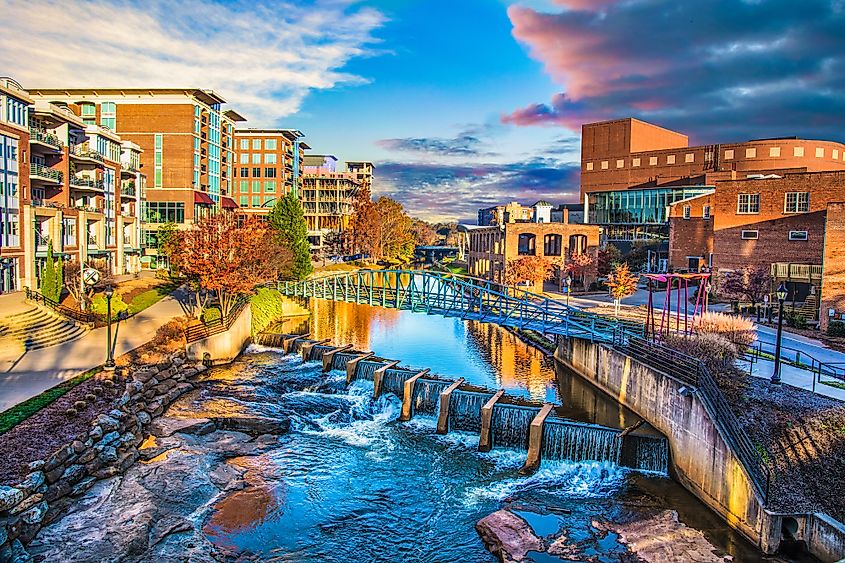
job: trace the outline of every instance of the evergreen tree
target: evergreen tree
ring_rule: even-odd
[[[57,265],[54,256],[52,242],[48,242],[46,262],[41,281],[41,292],[44,297],[56,302],[59,300],[62,286],[61,265]]]
[[[307,225],[301,203],[295,195],[288,193],[284,197],[277,199],[276,203],[268,216],[268,220],[275,232],[279,243],[289,248],[292,254],[291,266],[283,273],[294,280],[305,280],[313,271],[310,250],[310,245],[307,234]]]

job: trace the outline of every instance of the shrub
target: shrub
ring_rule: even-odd
[[[91,302],[91,310],[95,313],[105,316],[107,312],[107,300],[103,294],[96,294]],[[121,295],[117,293],[115,293],[111,300],[111,310],[112,318],[116,318],[119,313],[128,309],[129,305],[124,302]]]
[[[827,330],[827,335],[835,337],[845,337],[845,322],[841,321],[831,321],[828,325]]]
[[[708,313],[703,314],[694,321],[693,326],[693,331],[699,335],[712,334],[721,336],[734,345],[739,353],[753,343],[755,336],[754,324],[749,320],[741,317],[723,314],[724,313]]]
[[[666,345],[682,353],[700,359],[712,371],[721,371],[730,366],[740,356],[741,352],[737,345],[730,340],[723,334],[712,332],[704,332],[686,336],[674,333],[669,335],[665,341]]]
[[[221,311],[218,307],[214,306],[212,307],[208,307],[203,310],[201,314],[201,319],[204,323],[208,323],[212,321],[221,319],[222,315]]]
[[[791,311],[784,312],[784,319],[788,326],[799,329],[806,329],[808,325],[806,318],[802,314]]]
[[[253,335],[257,334],[264,330],[273,322],[283,316],[283,298],[280,292],[276,290],[267,288],[258,288],[256,294],[251,297],[252,319],[252,331]]]

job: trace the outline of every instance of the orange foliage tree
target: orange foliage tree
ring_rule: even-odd
[[[610,289],[610,294],[614,299],[615,313],[618,317],[620,300],[635,293],[637,288],[638,277],[632,274],[627,262],[615,266],[612,273],[609,274],[607,284]]]
[[[288,248],[280,244],[268,224],[254,217],[239,223],[234,214],[222,213],[201,221],[189,230],[179,232],[176,248],[172,258],[177,264],[180,273],[186,276],[194,288],[196,296],[193,314],[199,313],[204,305],[204,296],[210,293],[217,296],[223,317],[228,315],[240,297],[251,294],[256,286],[262,283],[278,279],[280,270],[291,263],[292,253]]]
[[[521,258],[508,261],[504,279],[506,284],[513,286],[526,281],[536,288],[539,284],[540,288],[545,280],[551,279],[554,269],[553,263],[543,257],[537,256],[526,256]]]
[[[592,255],[585,253],[581,253],[579,254],[574,254],[567,263],[565,268],[567,273],[575,280],[579,281],[582,286],[584,286],[585,278],[586,274],[594,263],[594,260]]]

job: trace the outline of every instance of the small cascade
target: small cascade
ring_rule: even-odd
[[[385,371],[382,387],[383,393],[391,393],[400,398],[403,397],[405,381],[414,375],[416,373],[411,371],[402,369],[389,369]]]
[[[374,372],[386,364],[382,362],[363,360],[357,364],[355,379],[361,379],[369,381],[373,381],[374,377]]]
[[[284,339],[290,338],[290,334],[263,332],[255,336],[254,343],[262,346],[278,348],[282,349]]]
[[[508,404],[496,404],[493,409],[492,422],[492,438],[494,447],[507,447],[527,449],[530,426],[532,420],[541,409]]]
[[[359,354],[355,353],[343,352],[338,352],[333,355],[332,360],[331,369],[336,370],[340,370],[342,371],[346,369],[346,363],[351,360],[356,358]]]
[[[299,354],[303,345],[308,342],[314,342],[306,339],[298,339],[292,343],[290,348],[289,353],[295,354]]]
[[[448,382],[419,379],[414,386],[414,395],[413,400],[414,412],[418,414],[429,415],[436,415],[439,409],[439,396],[452,382]]]
[[[546,421],[543,430],[542,459],[550,459],[574,461],[608,461],[615,464],[619,462],[621,451],[621,440],[619,436],[619,431],[593,425],[572,422],[549,417]]]
[[[452,393],[449,408],[449,422],[452,429],[478,433],[481,429],[481,409],[484,405],[493,395],[487,394],[457,390]]]
[[[321,361],[324,353],[333,349],[334,349],[334,346],[321,345],[317,345],[312,348],[308,361]]]
[[[661,436],[627,435],[625,439],[622,451],[621,464],[639,470],[667,473],[669,453],[668,442],[665,437]]]

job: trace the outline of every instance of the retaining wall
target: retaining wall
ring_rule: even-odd
[[[186,347],[188,359],[194,361],[210,361],[214,364],[232,362],[246,347],[250,341],[252,333],[252,314],[251,305],[247,304],[241,313],[228,330],[188,344]]]

